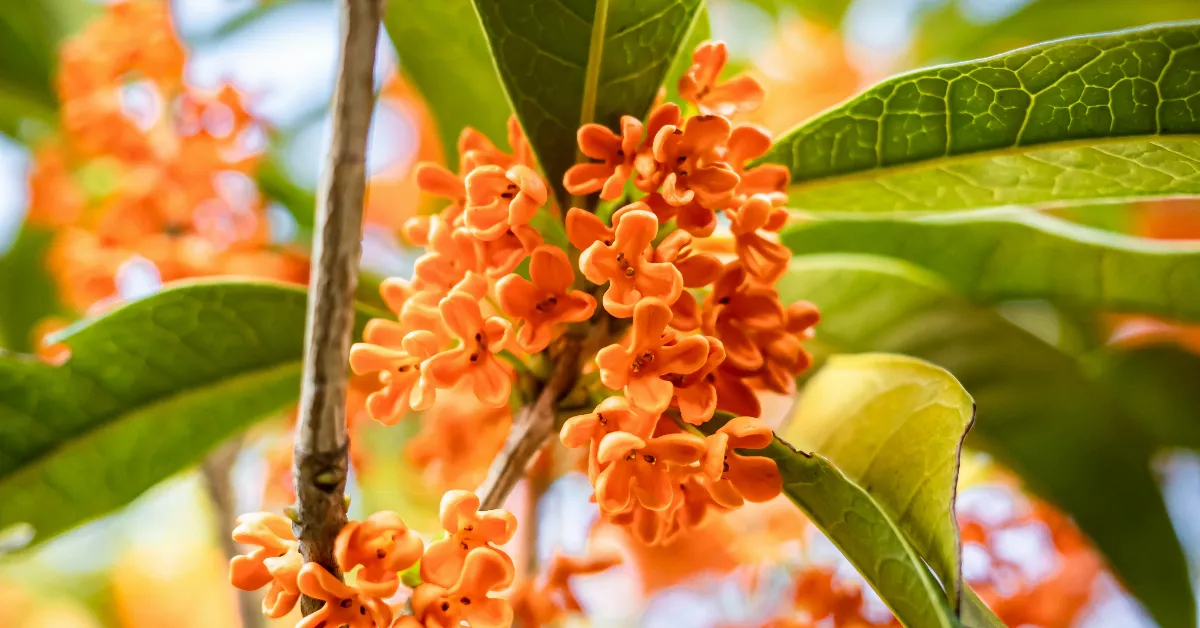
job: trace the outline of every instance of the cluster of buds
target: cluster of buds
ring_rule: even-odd
[[[340,570],[354,575],[354,584],[347,584],[317,563],[303,563],[289,518],[270,513],[256,513],[241,516],[233,533],[234,541],[256,548],[231,562],[230,581],[237,588],[251,591],[270,586],[261,608],[267,617],[278,618],[290,612],[302,594],[324,602],[320,609],[300,621],[298,628],[345,626],[353,628],[456,628],[465,622],[476,628],[498,628],[512,624],[513,610],[509,602],[492,595],[511,587],[515,571],[511,558],[496,546],[509,542],[516,530],[516,519],[505,510],[479,511],[480,501],[468,491],[450,491],[443,497],[440,516],[446,536],[427,545],[394,512],[376,512],[361,522],[351,521],[338,533],[334,554]],[[395,608],[387,602],[402,589],[401,574],[419,564],[420,581],[407,601],[408,611]]]
[[[791,254],[771,235],[786,223],[788,169],[775,165],[748,165],[770,147],[770,136],[758,126],[734,125],[719,112],[748,111],[761,99],[761,90],[751,77],[740,76],[723,85],[715,83],[725,60],[724,43],[700,45],[678,87],[702,113],[682,121],[680,108],[670,103],[654,108],[646,125],[626,115],[618,135],[599,125],[585,125],[577,134],[582,153],[603,163],[579,164],[567,171],[564,185],[574,194],[598,193],[606,201],[623,198],[629,183],[644,196],[614,211],[611,228],[595,214],[573,207],[565,218],[569,240],[582,251],[578,262],[585,279],[608,287],[601,299],[604,310],[615,319],[631,319],[628,337],[597,352],[600,382],[620,395],[607,397],[590,413],[569,419],[559,435],[566,447],[588,447],[588,471],[600,510],[645,543],[664,543],[702,522],[708,512],[771,499],[781,491],[781,478],[773,461],[735,452],[767,447],[773,431],[757,417],[762,413],[754,388],[789,393],[796,376],[812,362],[802,344],[819,318],[815,307],[803,302],[784,308],[773,285],[785,271]],[[724,261],[700,243],[713,236],[723,213],[733,240]],[[712,420],[718,409],[736,415],[705,439],[691,428]],[[663,236],[660,228],[673,220],[676,229]]]

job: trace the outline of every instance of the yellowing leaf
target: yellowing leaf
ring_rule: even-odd
[[[962,589],[960,544],[954,506],[961,443],[973,421],[974,404],[969,394],[950,373],[927,362],[906,356],[882,354],[836,355],[809,382],[784,436],[798,448],[824,455],[852,480],[869,492],[939,576],[956,608]]]

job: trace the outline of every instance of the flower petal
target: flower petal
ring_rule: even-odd
[[[533,251],[530,264],[530,275],[534,283],[539,287],[555,295],[564,295],[574,281],[574,273],[565,252],[559,248],[551,245],[543,245]]]

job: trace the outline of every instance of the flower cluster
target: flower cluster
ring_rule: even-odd
[[[459,172],[431,163],[418,164],[415,177],[421,189],[450,201],[439,214],[409,219],[403,229],[408,240],[427,249],[415,262],[413,280],[387,279],[380,291],[395,320],[373,319],[351,351],[351,367],[358,374],[377,373],[383,387],[366,400],[370,416],[387,425],[394,424],[410,410],[427,411],[422,432],[410,452],[417,463],[426,468],[453,469],[455,474],[438,473],[445,483],[461,485],[485,468],[505,438],[490,427],[508,428],[508,406],[513,391],[514,365],[526,367],[532,355],[547,349],[568,324],[589,320],[596,308],[595,297],[574,288],[575,274],[564,250],[546,243],[531,223],[549,201],[550,190],[537,172],[530,149],[514,117],[509,123],[511,154],[501,151],[488,139],[472,129],[465,129],[458,142]],[[465,451],[458,436],[472,419],[482,438],[473,442],[479,455]],[[457,444],[452,447],[438,445],[446,439]]]
[[[773,164],[749,165],[770,147],[770,135],[757,125],[734,124],[722,114],[749,111],[761,101],[761,89],[749,76],[718,83],[727,51],[721,42],[700,45],[679,89],[702,114],[687,117],[675,103],[658,105],[644,122],[625,115],[619,134],[599,124],[586,124],[578,132],[580,150],[598,162],[578,164],[567,170],[563,183],[567,193],[626,201],[607,219],[578,206],[559,212],[515,118],[509,121],[509,154],[469,127],[459,136],[457,172],[429,162],[417,165],[417,185],[449,203],[438,214],[413,218],[403,227],[407,240],[428,250],[415,261],[413,279],[386,279],[380,292],[396,318],[372,321],[351,352],[351,366],[357,374],[377,374],[382,387],[366,401],[369,415],[391,426],[410,410],[424,411],[422,442],[437,443],[440,424],[470,429],[461,421],[442,421],[434,402],[448,394],[476,407],[506,413],[518,377],[536,369],[541,351],[554,358],[556,341],[570,325],[605,315],[631,331],[626,339],[599,350],[595,357],[600,382],[615,393],[594,412],[569,421],[561,433],[568,446],[590,445],[589,465],[602,510],[637,525],[643,539],[660,540],[701,520],[708,504],[730,507],[776,495],[779,481],[769,461],[724,453],[730,447],[765,446],[771,430],[751,418],[761,415],[756,389],[791,393],[795,376],[811,362],[802,345],[819,315],[807,302],[784,307],[774,287],[791,256],[774,235],[786,223],[787,168]],[[706,441],[661,418],[669,410],[694,427],[710,420],[718,409],[741,416]],[[562,219],[570,249],[547,242],[533,224],[542,211],[546,220]],[[422,447],[421,466],[445,468],[450,448]],[[466,477],[478,476],[489,457],[482,454]],[[503,439],[487,439],[492,454]]]
[[[56,229],[48,263],[68,304],[81,311],[115,295],[117,277],[126,263],[139,257],[152,263],[163,281],[221,274],[265,276],[295,282],[306,281],[309,266],[303,254],[272,248],[264,206],[252,177],[261,157],[261,123],[248,111],[240,94],[228,84],[210,91],[184,81],[185,52],[172,24],[169,3],[126,0],[109,4],[102,15],[63,45],[57,84],[61,107],[61,131],[38,146],[30,178],[30,224]]]
[[[789,394],[795,378],[811,361],[802,344],[819,318],[815,307],[803,302],[784,308],[773,285],[785,272],[790,254],[773,236],[786,222],[787,169],[774,164],[748,165],[771,145],[767,131],[750,124],[734,125],[723,115],[754,109],[763,92],[748,75],[717,83],[727,54],[723,42],[701,44],[679,85],[680,93],[702,113],[684,119],[678,106],[667,103],[654,108],[645,125],[629,115],[622,119],[620,136],[600,125],[585,125],[577,134],[582,153],[603,162],[579,164],[568,170],[563,183],[572,194],[598,193],[605,201],[625,198],[630,185],[642,196],[612,212],[611,227],[598,216],[578,207],[567,212],[566,227],[570,244],[582,250],[578,264],[585,279],[606,288],[600,303],[614,319],[630,319],[628,337],[597,352],[600,383],[621,395],[605,399],[592,412],[568,420],[559,435],[566,446],[588,448],[588,470],[601,511],[646,543],[666,542],[703,521],[711,507],[727,509],[771,499],[781,491],[781,479],[775,464],[767,458],[741,455],[737,450],[763,449],[772,441],[772,430],[756,418],[761,412],[754,387]],[[723,261],[698,240],[714,236],[721,218],[728,220],[732,258]],[[686,428],[711,421],[718,409],[738,415],[705,439]]]
[[[292,610],[302,594],[325,602],[319,610],[301,620],[297,627],[346,626],[361,628],[458,628],[464,621],[475,628],[496,628],[512,624],[513,609],[507,601],[490,595],[510,587],[515,572],[511,559],[497,546],[508,542],[516,531],[516,519],[504,510],[479,511],[480,501],[468,491],[450,491],[442,499],[441,520],[446,536],[427,545],[393,512],[377,512],[360,522],[352,521],[343,528],[336,539],[334,554],[340,570],[354,573],[355,583],[347,584],[316,563],[303,563],[289,519],[268,512],[242,515],[232,535],[235,541],[256,548],[230,562],[230,581],[237,588],[252,591],[270,585],[261,609],[268,618],[280,618]],[[399,613],[386,602],[401,589],[400,573],[419,564],[421,583],[411,592],[411,614]]]

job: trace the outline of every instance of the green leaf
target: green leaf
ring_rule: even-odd
[[[19,140],[33,139],[24,127],[23,122],[32,120],[45,124],[53,124],[58,104],[53,78],[58,60],[58,43],[82,20],[94,14],[98,7],[93,3],[76,0],[32,0],[21,2],[0,2],[0,59],[5,60],[0,66],[0,132]]]
[[[56,367],[26,356],[0,352],[0,504],[0,529],[22,522],[34,526],[37,542],[126,504],[154,484],[200,460],[208,449],[249,424],[278,412],[298,397],[306,298],[304,290],[279,284],[213,282],[178,286],[120,307],[71,331],[62,341],[72,350],[69,362]],[[359,308],[356,335],[373,312]]]
[[[1086,367],[1096,380],[1109,389],[1127,414],[1137,417],[1138,421],[1153,437],[1158,445],[1164,448],[1178,447],[1200,450],[1200,415],[1196,412],[1200,405],[1200,356],[1173,345],[1158,345],[1132,349],[1103,351],[1089,357],[1085,362]]]
[[[478,17],[470,0],[436,0],[416,2],[389,0],[384,26],[398,53],[401,71],[421,93],[435,120],[448,163],[457,164],[457,138],[465,126],[474,127],[499,145],[506,136],[506,121],[512,109],[506,100]]]
[[[974,419],[974,404],[969,394],[950,373],[927,362],[905,356],[881,354],[836,355],[806,384],[804,395],[783,436],[799,449],[819,453],[833,463],[852,481],[865,488],[938,576],[953,607],[958,608],[962,589],[961,548],[954,506],[961,445]]]
[[[567,195],[562,187],[562,175],[576,160],[576,132],[583,123],[596,122],[617,130],[621,115],[645,116],[700,7],[702,0],[533,0],[529,2],[474,0],[501,78],[513,107],[562,206],[566,206]]]
[[[913,355],[947,368],[975,398],[979,412],[968,443],[992,453],[998,460],[1018,473],[1031,489],[1070,514],[1108,560],[1116,574],[1162,626],[1195,627],[1196,608],[1185,559],[1149,463],[1156,445],[1105,386],[1087,377],[1077,361],[987,309],[969,303],[932,274],[903,262],[870,256],[833,254],[798,257],[778,287],[784,303],[807,298],[823,311],[815,348],[843,352],[887,351]]]
[[[666,90],[665,101],[674,102],[682,106],[686,104],[678,91],[678,80],[691,66],[693,53],[698,46],[708,40],[712,39],[712,28],[708,7],[703,5],[696,14],[685,40],[676,53],[675,60],[667,73],[664,85]]]
[[[916,41],[917,58],[938,62],[953,61],[994,54],[1016,47],[1069,36],[1135,27],[1148,24],[1178,20],[1200,19],[1200,6],[1193,0],[1155,0],[1151,2],[1131,2],[1127,0],[1034,0],[1001,19],[982,22],[964,15],[961,2],[948,2],[940,9],[923,18]]]
[[[766,449],[741,451],[742,455],[761,455],[776,461],[783,478],[783,491],[811,520],[858,570],[903,624],[911,628],[958,627],[959,623],[947,604],[942,590],[901,532],[867,491],[850,480],[829,461],[819,455],[801,452],[777,437]],[[732,417],[724,413],[720,413],[699,428],[707,434],[713,433]]]
[[[11,248],[0,257],[0,295],[5,295],[0,300],[0,346],[13,351],[30,352],[34,350],[34,327],[45,317],[63,313],[63,307],[59,300],[56,285],[45,266],[46,253],[53,237],[53,232],[25,225]]]
[[[1055,41],[982,60],[932,68],[890,79],[786,134],[763,159],[790,166],[792,178],[791,205],[806,210],[875,211],[945,210],[1000,205],[1075,202],[1200,193],[1200,73],[1200,24],[1186,23]]]
[[[1084,227],[1030,211],[999,210],[909,217],[870,217],[808,221],[789,228],[780,237],[797,254],[836,252],[870,253],[906,260],[936,273],[959,292],[977,301],[989,303],[1017,299],[1041,299],[1077,307],[1144,313],[1200,322],[1200,247],[1195,244],[1155,241]]]

